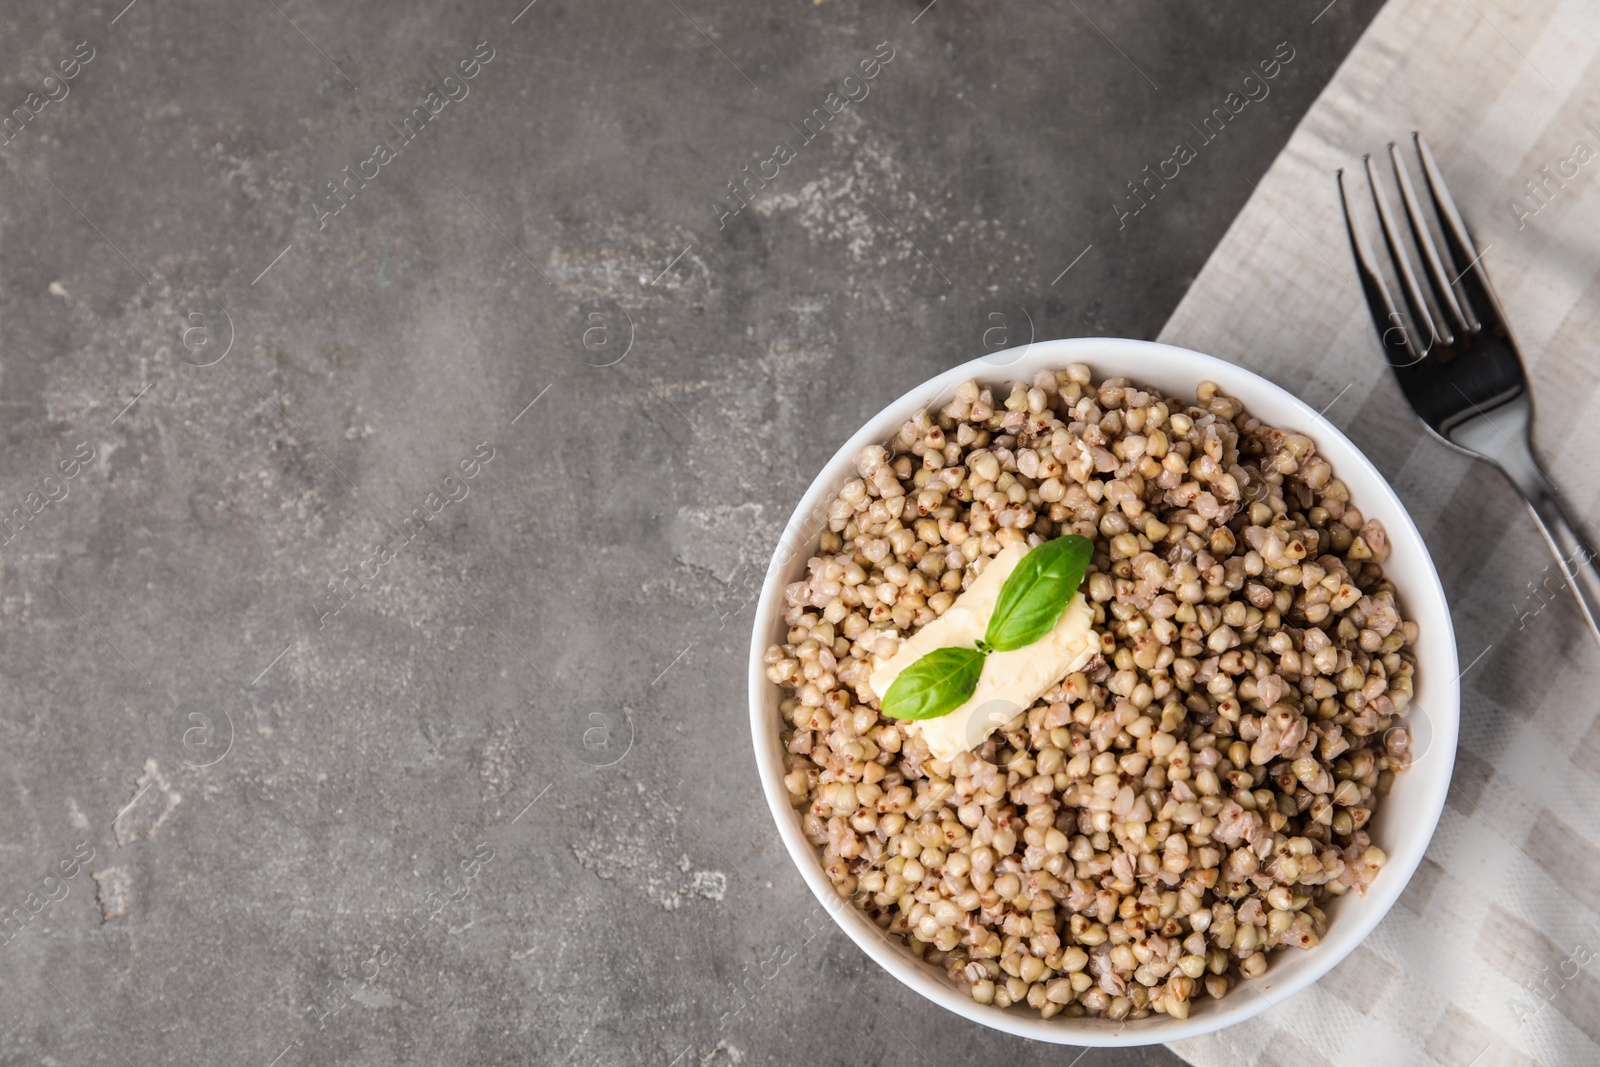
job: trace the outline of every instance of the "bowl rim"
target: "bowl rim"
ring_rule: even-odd
[[[953,367],[900,395],[874,415],[833,454],[809,485],[786,524],[767,569],[753,620],[749,667],[751,732],[762,790],[791,860],[821,906],[868,957],[913,991],[967,1020],[1017,1036],[1049,1043],[1107,1047],[1153,1044],[1197,1037],[1252,1018],[1317,981],[1353,951],[1384,918],[1409,882],[1434,835],[1448,793],[1459,730],[1460,696],[1459,661],[1448,600],[1427,546],[1404,504],[1377,467],[1336,426],[1293,394],[1246,367],[1178,346],[1124,338],[1086,337],[1037,342],[988,354]],[[1429,666],[1442,677],[1425,679],[1431,741],[1425,754],[1435,768],[1406,822],[1426,829],[1409,852],[1389,856],[1381,875],[1365,895],[1361,913],[1344,917],[1339,950],[1323,953],[1327,942],[1306,951],[1317,955],[1289,979],[1278,983],[1271,998],[1254,982],[1238,987],[1215,1008],[1181,1021],[1158,1015],[1129,1024],[1087,1019],[1042,1019],[1035,1013],[978,1004],[834,892],[783,785],[777,721],[765,699],[772,689],[762,658],[780,614],[784,571],[800,552],[809,557],[822,526],[807,524],[808,517],[822,518],[827,502],[854,473],[853,461],[863,447],[887,442],[901,423],[965,380],[1029,377],[1038,369],[1082,362],[1109,376],[1127,376],[1126,367],[1151,355],[1180,360],[1194,367],[1194,384],[1209,378],[1254,409],[1248,394],[1268,396],[1300,418],[1299,431],[1315,438],[1321,453],[1343,453],[1333,460],[1343,479],[1351,467],[1360,468],[1383,497],[1391,544],[1415,544],[1425,565],[1403,587],[1408,615],[1442,627],[1441,662]]]

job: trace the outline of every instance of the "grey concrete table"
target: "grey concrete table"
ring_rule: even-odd
[[[0,563],[0,1064],[162,1064],[1069,1064],[1080,1054],[990,1033],[919,1001],[823,924],[777,839],[756,783],[742,695],[751,599],[783,519],[818,466],[868,414],[919,380],[995,345],[1084,332],[1152,336],[1377,2],[1048,3],[667,0],[459,3],[143,0],[67,5],[21,0],[0,10],[5,124],[0,146]],[[1283,49],[1269,90],[1208,141],[1204,120]],[[1089,1053],[1084,1064],[1173,1064],[1160,1049]],[[1175,179],[1158,178],[1179,140],[1203,146]]]

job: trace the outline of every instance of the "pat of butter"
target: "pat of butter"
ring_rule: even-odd
[[[1086,665],[1098,652],[1101,644],[1092,629],[1093,611],[1082,594],[1076,595],[1051,632],[1025,648],[989,654],[971,698],[946,716],[907,723],[919,731],[935,758],[947,760],[974,748],[1070,674]],[[900,673],[924,655],[941,647],[971,646],[984,636],[1004,582],[1028,552],[1027,546],[1014,545],[1001,551],[943,615],[902,641],[896,655],[876,666],[868,681],[881,700]]]

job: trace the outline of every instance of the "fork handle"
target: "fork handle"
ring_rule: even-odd
[[[1595,563],[1594,545],[1589,544],[1581,527],[1568,516],[1565,504],[1549,482],[1543,482],[1541,491],[1528,498],[1528,508],[1539,523],[1539,529],[1559,562],[1566,585],[1573,593],[1595,639],[1600,642],[1600,566]]]
[[[1600,566],[1597,562],[1595,549],[1585,536],[1581,526],[1571,518],[1566,504],[1551,482],[1535,466],[1532,479],[1526,481],[1507,471],[1524,495],[1545,539],[1559,562],[1563,583],[1571,589],[1596,640],[1600,642]]]

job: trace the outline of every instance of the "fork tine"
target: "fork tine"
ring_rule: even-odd
[[[1413,320],[1426,326],[1430,338],[1424,350],[1429,352],[1437,343],[1452,344],[1453,340],[1444,327],[1443,314],[1435,316],[1418,283],[1410,258],[1388,205],[1384,190],[1370,155],[1362,157],[1371,193],[1389,254],[1400,280]]]
[[[1418,350],[1381,274],[1375,267],[1372,255],[1351,211],[1344,180],[1344,171],[1341,167],[1336,173],[1341,205],[1362,289],[1387,361],[1396,367],[1406,367],[1421,361],[1425,354]]]
[[[1463,265],[1451,286],[1457,290],[1464,311],[1476,332],[1485,325],[1477,315],[1472,296],[1481,295],[1484,313],[1503,325],[1505,320],[1485,270],[1480,261],[1482,254],[1476,248],[1425,139],[1419,132],[1414,131],[1413,140],[1422,165],[1424,175],[1451,257]],[[1464,284],[1469,277],[1474,284],[1470,286]]]
[[[1429,276],[1432,282],[1431,291],[1441,309],[1440,321],[1445,320],[1447,312],[1456,329],[1468,334],[1477,332],[1479,325],[1474,319],[1469,319],[1457,297],[1449,277],[1444,270],[1439,252],[1423,214],[1413,186],[1396,144],[1390,141],[1388,148],[1392,165],[1414,239],[1421,252]],[[1444,344],[1453,344],[1453,338],[1444,338]]]

